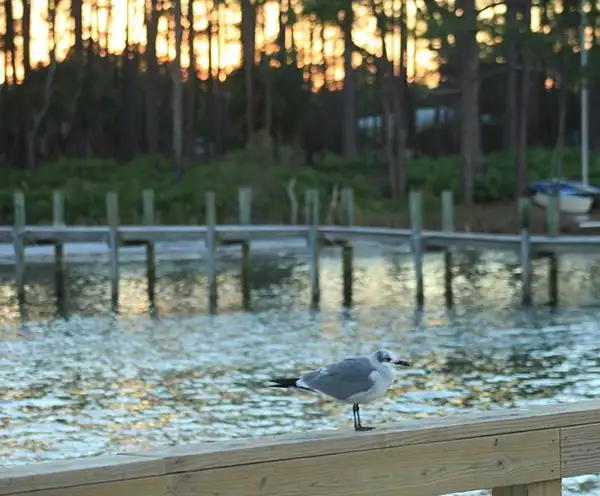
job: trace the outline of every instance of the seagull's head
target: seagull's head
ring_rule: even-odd
[[[410,366],[410,363],[407,361],[399,359],[390,351],[383,349],[381,349],[374,352],[373,358],[376,363],[385,364],[389,364],[400,365],[408,367]]]

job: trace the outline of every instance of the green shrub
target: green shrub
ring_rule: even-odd
[[[333,186],[353,187],[358,208],[374,213],[394,214],[406,209],[405,201],[392,201],[389,197],[389,176],[386,164],[374,158],[347,160],[329,154],[312,167],[300,165],[292,149],[279,149],[279,162],[274,159],[273,151],[260,135],[244,149],[224,155],[211,164],[187,164],[184,169],[184,179],[180,185],[174,185],[171,163],[164,158],[138,157],[128,164],[121,164],[109,159],[67,160],[43,164],[38,172],[30,173],[17,169],[5,168],[0,196],[0,224],[9,225],[13,222],[13,192],[20,189],[26,194],[27,224],[49,224],[52,219],[52,190],[64,190],[66,222],[70,224],[104,224],[106,220],[106,193],[113,191],[119,194],[120,221],[124,224],[139,224],[142,220],[142,191],[147,188],[155,191],[155,214],[157,222],[165,224],[204,223],[205,193],[212,190],[216,193],[218,214],[220,222],[236,222],[238,187],[248,186],[253,189],[253,222],[289,222],[290,203],[286,187],[292,177],[296,180],[295,190],[302,214],[304,190],[317,187],[322,199],[322,212],[327,209]],[[437,158],[427,157],[410,158],[406,165],[407,187],[423,190],[425,209],[439,209],[439,196],[443,190],[452,189],[458,202],[461,184],[460,159],[457,155]],[[516,158],[514,153],[493,153],[485,158],[485,168],[475,176],[475,197],[477,202],[492,202],[513,200],[516,189]],[[553,150],[535,148],[528,151],[528,180],[553,177]],[[579,149],[567,149],[563,155],[563,178],[580,179]],[[596,155],[592,154],[590,164],[590,180],[592,184],[600,184],[600,163]]]

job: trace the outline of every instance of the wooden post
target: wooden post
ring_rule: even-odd
[[[311,220],[311,199],[312,191],[314,190],[309,190],[305,191],[305,223],[310,226]]]
[[[156,259],[155,246],[154,242],[149,241],[146,245],[146,262],[147,284],[147,294],[149,305],[150,314],[154,316],[156,312],[155,296],[156,274]],[[143,210],[143,221],[144,225],[151,226],[155,224],[155,200],[153,190],[147,189],[142,192]]]
[[[118,227],[119,222],[118,207],[118,198],[117,193],[109,192],[106,198],[107,217],[108,221],[109,231],[110,268],[111,298],[111,309],[114,313],[118,311],[119,287],[119,250]]]
[[[348,241],[342,248],[342,264],[343,286],[343,306],[347,308],[351,307],[353,296],[353,246]],[[354,205],[354,192],[352,188],[344,188],[341,193],[343,223],[348,226],[354,225]]]
[[[308,219],[309,223],[309,235],[308,235],[310,259],[310,277],[311,299],[311,308],[318,308],[320,300],[320,282],[319,257],[320,253],[319,244],[319,197],[317,189],[307,190],[307,208],[309,215]]]
[[[13,238],[14,259],[15,267],[15,279],[18,305],[20,309],[23,309],[25,302],[25,243],[23,238],[26,221],[26,215],[25,198],[23,192],[19,191],[14,193],[14,215]]]
[[[442,201],[442,228],[444,232],[454,232],[453,192],[451,191],[443,191],[441,199]],[[452,255],[451,251],[448,247],[444,252],[445,278],[445,298],[447,306],[452,306],[453,302],[452,273]]]
[[[241,276],[242,290],[242,298],[243,308],[247,310],[250,308],[251,291],[251,272],[250,249],[250,241],[243,241],[242,246]],[[251,225],[252,188],[240,188],[238,192],[239,208],[239,221],[240,225]]]
[[[207,230],[206,235],[207,263],[207,274],[209,294],[209,311],[212,313],[216,312],[218,299],[217,279],[216,258],[217,237],[216,234],[216,200],[215,193],[211,191],[206,193],[205,199],[206,203],[206,226]]]
[[[561,479],[555,479],[553,480],[531,483],[522,485],[502,487],[494,488],[492,491],[492,496],[562,496],[562,484]]]
[[[423,269],[422,262],[423,255],[422,251],[423,247],[421,229],[421,219],[422,215],[421,208],[421,196],[420,191],[411,191],[409,195],[409,207],[412,233],[411,238],[411,249],[413,254],[416,282],[416,299],[417,307],[421,308],[424,304]]]
[[[58,314],[64,318],[67,316],[66,305],[66,293],[64,271],[64,246],[62,242],[56,242],[54,246],[55,290]],[[53,226],[65,226],[64,208],[65,204],[63,191],[53,191]]]
[[[521,279],[522,305],[530,305],[532,301],[532,291],[531,293],[532,281],[531,250],[530,233],[530,226],[531,204],[529,198],[523,197],[519,199],[519,215],[521,230],[520,259],[521,271]]]
[[[549,198],[549,203],[546,211],[547,215],[547,231],[549,236],[558,236],[560,232],[560,226],[559,203],[560,199],[558,196],[550,195]],[[549,302],[551,306],[556,306],[558,302],[558,280],[559,260],[557,252],[552,252],[549,257]]]

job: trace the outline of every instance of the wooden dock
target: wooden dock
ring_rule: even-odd
[[[275,437],[173,447],[133,454],[124,454],[0,469],[0,496],[181,496],[204,495],[240,496],[325,496],[368,495],[429,496],[480,489],[493,489],[493,496],[560,496],[562,478],[598,473],[600,465],[600,400],[575,403],[464,415],[428,420],[399,422],[395,427],[359,433],[349,429],[303,433]]]
[[[14,195],[14,226],[0,226],[0,243],[11,243],[14,249],[15,285],[20,306],[25,302],[25,247],[29,245],[54,245],[55,251],[56,296],[65,299],[63,247],[65,243],[106,243],[110,250],[111,299],[113,310],[117,311],[119,296],[119,247],[126,245],[142,245],[147,247],[148,298],[153,305],[156,260],[154,246],[158,242],[198,241],[205,244],[207,250],[205,271],[209,289],[209,308],[213,311],[217,308],[218,294],[216,261],[219,245],[239,245],[242,251],[242,297],[245,309],[250,307],[251,282],[250,259],[252,241],[306,238],[310,269],[310,301],[312,306],[318,306],[320,297],[319,251],[323,245],[342,247],[343,305],[349,307],[352,303],[353,265],[353,244],[357,242],[374,242],[395,247],[406,245],[412,253],[416,284],[416,304],[420,307],[424,305],[422,256],[429,251],[442,251],[446,263],[445,292],[449,305],[452,299],[452,252],[459,250],[500,250],[516,252],[520,260],[522,301],[526,306],[532,302],[532,258],[546,256],[549,260],[549,301],[556,303],[558,296],[558,280],[559,258],[562,253],[600,253],[600,235],[559,235],[558,209],[551,205],[548,210],[548,235],[531,235],[529,230],[531,203],[524,197],[519,203],[521,230],[519,234],[492,234],[454,231],[452,193],[446,191],[442,196],[442,231],[422,230],[421,196],[418,191],[410,192],[410,207],[411,229],[404,229],[358,226],[354,224],[354,195],[351,189],[342,190],[341,225],[322,225],[317,190],[308,190],[305,196],[305,225],[251,225],[251,190],[243,187],[239,193],[239,225],[218,225],[215,194],[210,192],[206,194],[205,225],[193,226],[168,226],[154,225],[154,194],[145,190],[142,200],[144,225],[127,226],[119,224],[118,199],[115,193],[109,193],[106,200],[107,224],[103,226],[65,226],[64,221],[64,197],[56,191],[53,198],[54,212],[52,226],[30,226],[26,224],[25,197],[21,192]]]

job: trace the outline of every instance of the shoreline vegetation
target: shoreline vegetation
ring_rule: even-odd
[[[142,193],[146,188],[154,190],[156,224],[204,224],[205,192],[214,191],[216,195],[218,223],[237,224],[238,206],[238,188],[252,187],[252,222],[256,224],[289,224],[291,215],[290,190],[294,194],[299,207],[299,222],[304,223],[304,192],[311,187],[319,190],[321,206],[321,223],[339,224],[339,205],[335,192],[347,187],[354,188],[357,225],[409,227],[407,193],[402,200],[391,200],[388,171],[383,161],[373,156],[350,160],[331,155],[325,156],[311,166],[295,165],[292,149],[281,149],[278,161],[269,147],[250,143],[245,149],[223,155],[210,164],[186,164],[183,169],[183,182],[174,184],[172,164],[163,157],[138,157],[125,165],[110,159],[64,160],[46,164],[34,173],[10,167],[3,169],[3,187],[0,191],[0,225],[13,224],[13,193],[18,190],[24,192],[26,204],[26,224],[31,225],[51,224],[52,218],[52,191],[63,190],[65,197],[65,221],[71,225],[97,225],[106,223],[106,193],[117,192],[119,199],[119,220],[121,224],[142,224]],[[407,188],[421,190],[423,198],[423,229],[441,229],[441,192],[450,189],[454,194],[454,218],[456,230],[496,233],[514,233],[519,231],[516,198],[516,159],[513,153],[501,152],[487,155],[484,168],[475,177],[475,207],[468,208],[460,204],[460,156],[408,158],[407,169]],[[551,177],[553,150],[532,147],[528,152],[528,181]],[[565,149],[562,168],[564,178],[579,179],[579,149]],[[545,233],[545,210],[535,207],[532,211],[532,233]],[[590,161],[590,184],[600,184],[600,163],[593,154]],[[574,221],[562,218],[561,232],[574,232],[576,228]]]

